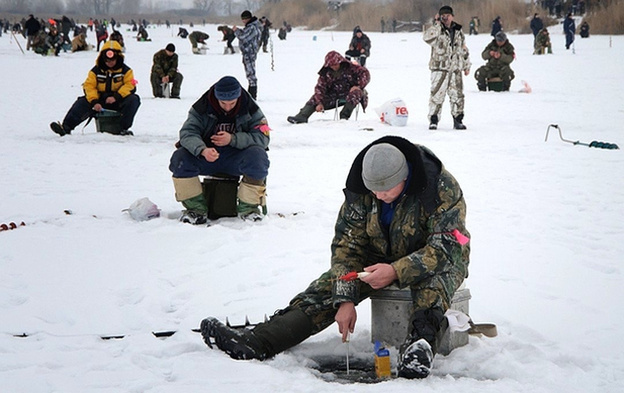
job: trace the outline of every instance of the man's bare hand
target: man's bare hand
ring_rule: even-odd
[[[380,263],[363,268],[365,269],[363,270],[370,273],[368,276],[361,278],[361,282],[362,281],[370,285],[374,289],[380,289],[386,287],[398,278],[397,274],[392,265],[384,263]]]
[[[342,341],[346,342],[349,333],[353,333],[357,319],[357,314],[354,303],[350,302],[344,302],[346,303],[341,303],[335,317],[335,321],[336,321],[338,325],[339,331],[342,335]]]
[[[230,144],[232,136],[230,133],[223,131],[219,131],[218,133],[210,137],[212,143],[217,146],[221,147],[222,146],[226,146]]]
[[[209,162],[214,162],[219,158],[219,154],[217,150],[214,148],[208,148],[208,147],[203,150],[202,149],[201,155]]]

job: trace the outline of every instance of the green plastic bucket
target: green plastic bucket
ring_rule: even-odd
[[[121,123],[121,113],[113,110],[103,110],[95,115],[95,120],[97,132],[104,132],[117,135],[121,134],[122,130]]]

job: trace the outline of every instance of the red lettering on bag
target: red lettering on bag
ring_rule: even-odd
[[[408,113],[407,108],[405,107],[395,107],[395,109],[396,113],[394,114],[401,115],[407,115]]]

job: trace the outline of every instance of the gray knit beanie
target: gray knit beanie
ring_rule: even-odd
[[[362,168],[362,176],[365,186],[372,191],[386,191],[396,186],[408,177],[409,169],[404,155],[399,149],[392,145],[387,143],[381,143],[373,146],[367,151],[363,159]]]

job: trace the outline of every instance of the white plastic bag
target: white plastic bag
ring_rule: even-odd
[[[160,211],[157,206],[146,197],[134,201],[128,209],[122,210],[128,212],[131,218],[137,221],[144,221],[159,217],[160,215]]]
[[[399,98],[395,98],[395,99],[388,101],[378,108],[376,108],[376,111],[379,116],[381,121],[392,126],[404,126],[407,124],[408,116],[408,111],[405,104],[403,100]]]

